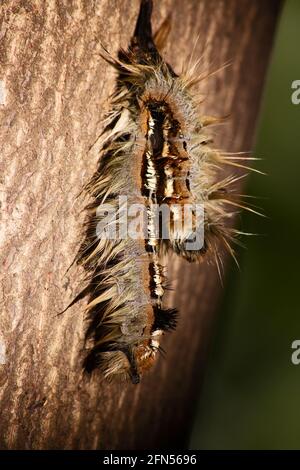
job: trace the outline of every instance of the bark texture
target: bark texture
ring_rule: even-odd
[[[126,46],[132,34],[139,6],[139,0],[3,0],[0,6],[0,52],[1,240],[0,395],[0,448],[5,449],[133,449],[185,447],[199,390],[211,324],[221,290],[216,268],[209,266],[193,266],[174,258],[169,269],[174,289],[168,301],[180,309],[181,315],[177,331],[165,337],[162,345],[167,354],[160,358],[138,386],[103,383],[97,374],[89,380],[81,375],[81,354],[85,329],[84,300],[60,317],[55,316],[80,290],[80,274],[76,268],[65,274],[79,244],[78,233],[82,219],[83,200],[75,199],[82,186],[94,172],[98,158],[98,144],[89,149],[101,131],[100,121],[108,107],[108,97],[114,86],[113,71],[100,57],[101,42],[112,52]],[[231,119],[216,131],[216,146],[229,151],[249,150],[252,146],[256,120],[279,7],[279,0],[164,0],[154,2],[154,28],[172,11],[173,15],[171,32],[166,49],[166,57],[178,72],[181,63],[190,53],[198,36],[194,54],[195,59],[203,54],[203,68],[211,70],[230,60],[233,64],[198,86],[207,97],[202,106],[203,114],[231,115]]]

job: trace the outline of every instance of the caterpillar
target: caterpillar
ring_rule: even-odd
[[[92,344],[85,359],[84,366],[89,372],[99,367],[106,378],[119,377],[138,383],[143,372],[151,367],[160,348],[160,341],[162,334],[175,328],[179,313],[174,309],[164,309],[163,296],[168,286],[162,257],[171,251],[191,262],[201,262],[209,252],[219,261],[217,244],[221,241],[227,250],[234,256],[231,244],[238,232],[226,222],[235,214],[231,207],[241,207],[230,188],[238,177],[232,175],[220,181],[219,169],[224,163],[242,166],[210,147],[211,139],[205,128],[216,122],[216,118],[202,116],[192,89],[199,80],[196,66],[188,67],[178,76],[159,52],[165,42],[169,28],[169,20],[165,20],[154,36],[151,28],[152,0],[142,0],[134,33],[127,50],[121,49],[115,58],[104,47],[102,57],[116,70],[116,87],[111,99],[111,108],[104,122],[104,129],[101,135],[101,149],[98,169],[84,189],[91,201],[86,208],[85,235],[75,260],[87,271],[87,286],[76,300],[87,294],[90,298],[86,308],[90,322],[86,337]],[[120,236],[120,229],[128,214],[128,209],[137,206],[143,209],[142,217],[132,219],[133,226],[142,225],[144,230],[136,237]],[[157,208],[163,205],[168,211],[168,218],[164,218],[160,211],[158,218],[163,224],[157,229]],[[185,210],[188,206],[190,217],[186,217]],[[199,217],[197,207],[204,208]]]

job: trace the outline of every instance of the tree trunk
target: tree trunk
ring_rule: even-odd
[[[88,151],[101,131],[101,119],[108,108],[108,97],[114,88],[113,71],[100,57],[101,42],[114,54],[120,46],[126,47],[133,31],[139,6],[139,0],[2,0],[0,8],[0,62],[0,96],[2,173],[0,197],[2,206],[1,241],[2,275],[0,333],[0,448],[5,449],[129,449],[185,447],[199,391],[211,326],[221,289],[216,269],[211,266],[194,266],[173,257],[169,267],[174,289],[168,303],[179,308],[181,314],[178,329],[164,338],[163,345],[167,357],[159,357],[151,371],[144,375],[140,385],[105,383],[97,373],[89,379],[82,374],[81,353],[86,325],[83,311],[86,301],[82,300],[63,315],[55,316],[79,292],[81,275],[76,267],[65,274],[79,244],[78,233],[84,216],[80,213],[84,203],[77,195],[96,169],[99,149],[97,143]],[[203,114],[231,115],[230,121],[216,130],[215,146],[228,151],[248,150],[252,147],[256,121],[279,8],[279,0],[164,0],[154,2],[154,30],[171,10],[172,28],[166,49],[166,57],[177,72],[193,48],[197,37],[194,59],[203,54],[203,69],[212,71],[230,60],[232,64],[198,86],[207,97],[200,109]]]

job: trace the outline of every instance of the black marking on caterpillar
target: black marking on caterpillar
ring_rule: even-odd
[[[217,241],[221,241],[229,252],[233,254],[230,244],[235,235],[234,229],[228,227],[226,220],[232,217],[232,211],[228,211],[228,206],[239,206],[238,200],[228,189],[238,179],[231,176],[220,182],[217,167],[221,164],[237,164],[209,147],[210,138],[205,131],[206,126],[217,121],[211,117],[201,117],[193,96],[192,87],[198,80],[195,66],[178,76],[161,57],[159,50],[167,35],[169,24],[166,20],[153,38],[151,26],[152,0],[142,0],[134,35],[127,51],[120,50],[117,58],[113,58],[106,50],[103,54],[105,60],[112,65],[117,72],[117,83],[112,99],[112,106],[103,131],[101,157],[98,170],[84,189],[93,200],[87,207],[86,235],[77,256],[77,263],[83,266],[89,274],[89,284],[73,303],[87,293],[91,296],[87,309],[90,320],[87,337],[93,344],[85,360],[85,369],[91,371],[98,366],[106,377],[120,376],[131,378],[133,383],[138,383],[142,372],[150,367],[159,349],[159,340],[164,331],[172,330],[176,326],[177,310],[164,310],[162,300],[166,284],[164,269],[161,264],[162,254],[171,250],[189,261],[201,261],[207,252],[213,253],[218,264]],[[97,237],[96,224],[104,215],[104,201],[116,207],[118,198],[125,194],[130,202],[140,203],[147,208],[147,229],[151,236],[151,224],[152,208],[155,203],[166,203],[171,207],[172,221],[169,227],[169,240],[154,236],[137,241],[129,238],[111,240]],[[173,203],[183,206],[187,203],[205,205],[204,228],[205,244],[198,250],[190,251],[186,249],[187,232],[175,233]]]

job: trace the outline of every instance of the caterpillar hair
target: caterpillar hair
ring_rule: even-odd
[[[138,383],[142,372],[151,366],[160,348],[159,344],[162,333],[176,328],[177,310],[163,308],[163,295],[166,288],[166,274],[161,258],[170,250],[191,262],[200,261],[210,252],[219,261],[217,242],[221,241],[226,249],[234,256],[231,243],[237,232],[227,223],[233,214],[232,208],[243,206],[230,188],[238,178],[234,176],[219,180],[219,167],[226,164],[239,165],[230,155],[223,155],[209,146],[211,139],[205,128],[217,121],[213,118],[201,116],[192,88],[199,80],[196,66],[189,67],[179,76],[162,58],[159,51],[164,45],[169,28],[169,20],[165,21],[156,34],[152,34],[151,22],[152,0],[142,0],[135,30],[128,49],[120,51],[115,59],[104,48],[103,57],[116,71],[116,87],[111,99],[111,109],[104,123],[104,130],[101,136],[101,152],[98,169],[84,189],[91,201],[87,207],[85,235],[76,259],[88,273],[87,286],[81,295],[90,294],[87,312],[90,322],[86,337],[91,342],[84,366],[89,372],[98,366],[106,377],[130,378],[133,383]],[[104,221],[106,231],[115,223],[120,227],[123,207],[118,203],[125,195],[127,205],[137,204],[145,208],[147,236],[136,238],[99,236],[98,226]],[[154,209],[163,203],[170,209],[170,217],[165,227],[169,236],[163,238],[154,228]],[[182,224],[184,208],[188,205],[194,208],[198,205],[205,207],[203,216],[199,222],[193,208],[190,223]],[[193,237],[195,228],[204,231],[204,243],[192,251],[188,247]],[[114,216],[109,216],[107,207],[115,209]]]

